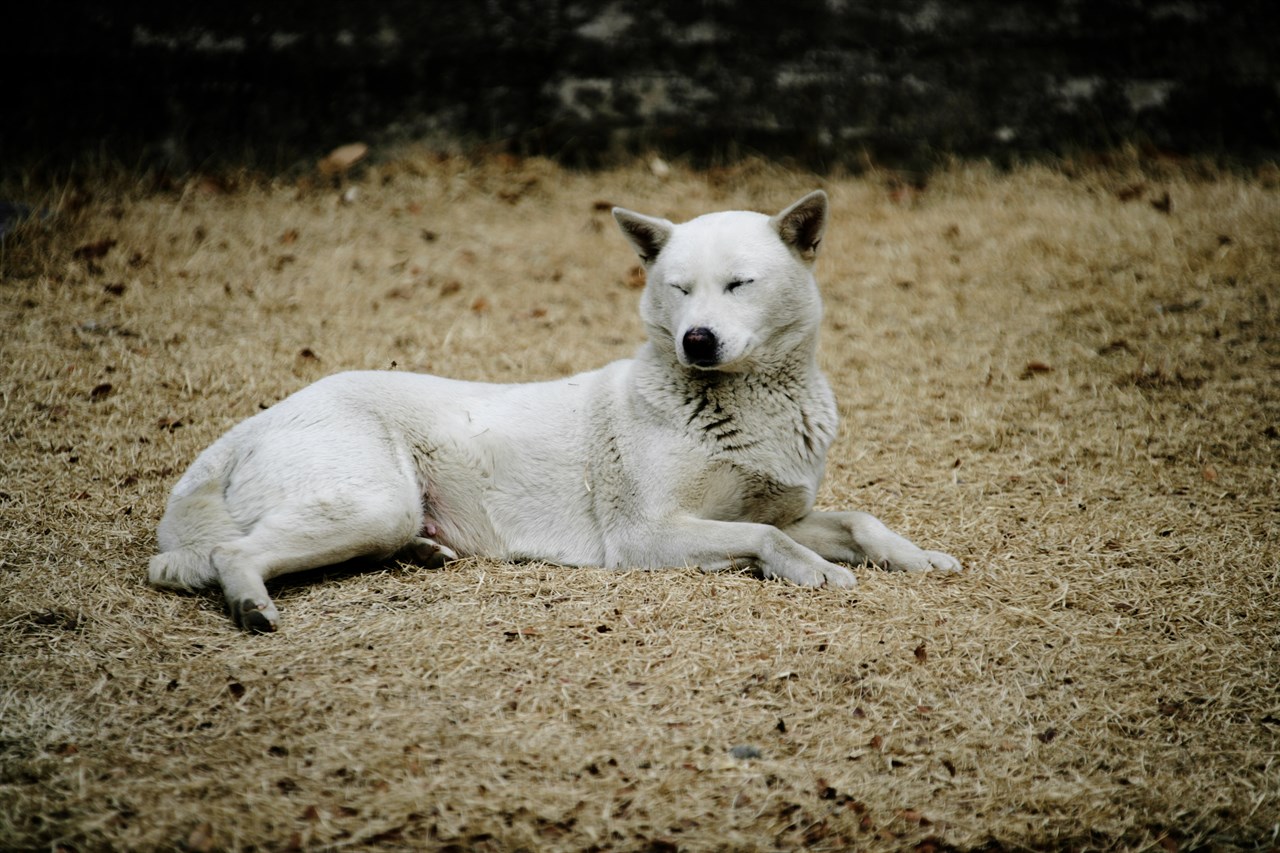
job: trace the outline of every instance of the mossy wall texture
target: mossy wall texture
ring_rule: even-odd
[[[8,82],[0,111],[0,155],[72,150],[104,142],[189,164],[214,156],[283,157],[360,137],[431,136],[502,142],[515,148],[587,162],[641,147],[711,156],[747,150],[823,163],[855,164],[866,157],[910,163],[948,153],[994,156],[1105,147],[1134,142],[1172,151],[1266,158],[1280,149],[1280,6],[1263,0],[1154,2],[1134,0],[1057,0],[1053,2],[978,0],[793,0],[789,2],[489,0],[475,3],[395,0],[356,4],[321,0],[244,4],[144,4],[136,9],[75,1],[27,9],[0,31],[0,71]]]

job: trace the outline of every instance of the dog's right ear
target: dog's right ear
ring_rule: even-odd
[[[651,265],[668,241],[674,227],[673,223],[665,219],[646,216],[620,207],[614,207],[612,213],[620,228],[646,266]]]

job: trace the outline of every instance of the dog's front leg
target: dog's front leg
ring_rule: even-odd
[[[697,566],[706,573],[755,565],[765,577],[782,578],[804,586],[830,586],[844,588],[856,586],[856,578],[849,569],[828,561],[771,525],[754,523],[721,521],[685,517],[656,527],[632,539],[613,564],[651,568]]]
[[[814,512],[781,529],[786,535],[829,560],[854,564],[869,562],[884,569],[914,571],[942,570],[955,571],[962,569],[960,562],[949,554],[921,549],[904,537],[894,532],[873,516],[864,512]]]

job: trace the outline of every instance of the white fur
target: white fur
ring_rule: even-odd
[[[920,549],[866,513],[811,511],[837,421],[835,401],[815,359],[821,304],[811,267],[826,223],[827,196],[815,191],[773,218],[750,212],[715,213],[679,225],[617,208],[614,216],[648,268],[641,313],[650,338],[634,358],[558,381],[496,386],[396,372],[348,372],[325,378],[236,426],[201,454],[175,487],[157,533],[161,552],[150,563],[150,580],[157,585],[189,589],[220,581],[235,619],[250,629],[274,630],[278,616],[263,583],[272,577],[364,556],[406,555],[436,564],[465,555],[624,569],[696,565],[709,572],[744,565],[803,585],[853,586],[855,577],[842,563],[870,562],[896,570],[959,569],[952,556]]]

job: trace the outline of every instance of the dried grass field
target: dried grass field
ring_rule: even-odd
[[[1232,173],[1126,158],[999,171],[960,163],[918,185],[881,172],[824,178],[755,162],[714,170],[572,172],[542,161],[402,151],[342,181],[231,176],[158,185],[111,177],[47,195],[52,218],[27,225],[0,243],[0,426],[0,849],[787,850],[1276,849],[1280,827],[1280,187],[1275,172]],[[956,553],[969,567],[960,575],[900,575],[861,567],[856,591],[816,590],[693,569],[637,573],[467,560],[437,571],[392,564],[344,568],[275,586],[283,630],[259,637],[235,629],[218,594],[178,595],[149,588],[144,575],[166,494],[187,464],[225,429],[318,377],[347,368],[391,368],[507,382],[557,377],[629,355],[641,340],[634,256],[608,216],[611,203],[680,220],[716,208],[778,209],[818,185],[831,193],[833,219],[817,269],[827,304],[821,356],[841,403],[842,424],[819,505],[870,509],[920,544]]]

